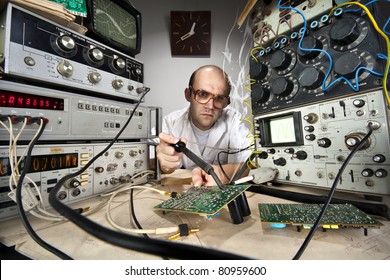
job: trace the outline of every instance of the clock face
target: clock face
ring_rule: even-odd
[[[211,11],[171,11],[171,55],[191,55],[208,56],[210,55],[211,35],[210,31],[211,29]]]

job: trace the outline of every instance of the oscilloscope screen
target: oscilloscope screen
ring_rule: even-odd
[[[260,137],[260,144],[264,147],[287,146],[298,146],[304,144],[303,138],[303,134],[301,120],[301,112],[290,112],[283,114],[262,118],[257,120],[259,125]]]

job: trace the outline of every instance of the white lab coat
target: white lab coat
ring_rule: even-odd
[[[249,146],[253,141],[253,137],[245,123],[240,112],[229,106],[223,109],[221,116],[214,125],[210,131],[208,141],[202,157],[207,163],[211,164],[218,165],[218,161],[217,156],[221,149],[227,150],[232,149],[243,149]],[[192,142],[187,143],[187,148],[199,156],[201,155],[199,147],[196,143],[196,139],[189,119],[189,105],[188,107],[171,113],[164,117],[162,125],[162,132],[172,135],[178,138],[186,138]],[[251,148],[242,152],[229,155],[225,153],[221,153],[219,157],[221,164],[232,163],[244,163],[251,153]],[[197,166],[187,157],[183,156],[181,168],[192,169]],[[219,149],[213,149],[208,147],[214,147]]]

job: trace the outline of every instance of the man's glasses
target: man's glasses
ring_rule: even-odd
[[[224,95],[218,95],[211,93],[208,92],[201,89],[195,90],[191,87],[190,88],[190,89],[194,95],[194,99],[199,103],[204,104],[208,103],[210,99],[213,99],[213,103],[214,107],[218,109],[222,109],[226,107],[226,106],[230,104],[230,98]]]

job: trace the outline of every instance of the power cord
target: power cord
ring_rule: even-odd
[[[368,125],[369,130],[367,134],[363,138],[354,148],[343,163],[338,172],[335,178],[330,191],[317,219],[311,228],[311,229],[300,248],[292,260],[298,260],[301,256],[312,238],[320,223],[322,219],[325,214],[334,194],[339,181],[347,165],[351,159],[354,155],[359,149],[369,138],[373,131],[372,125],[370,122]]]

